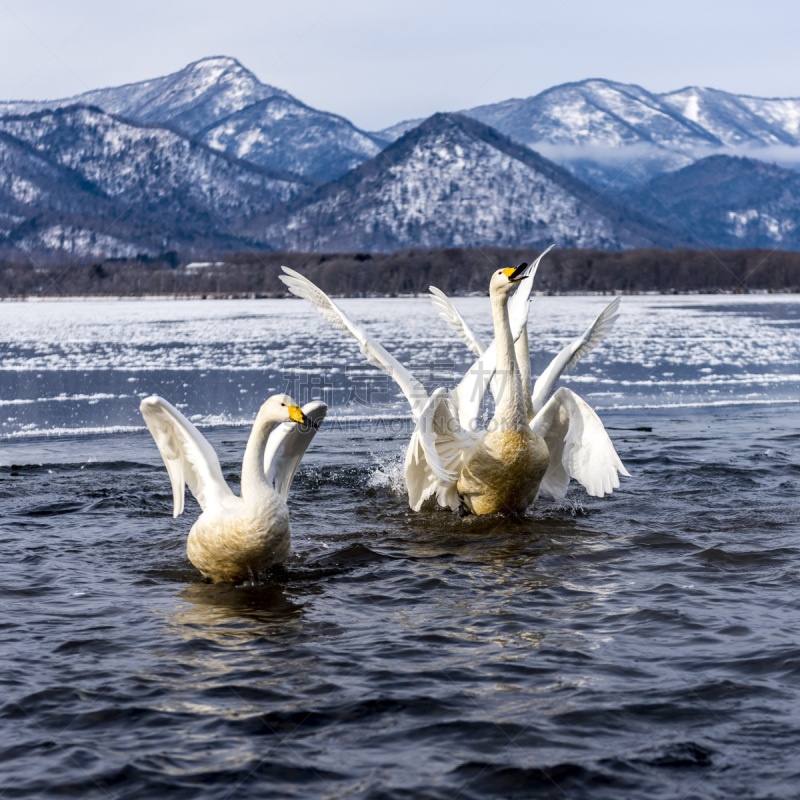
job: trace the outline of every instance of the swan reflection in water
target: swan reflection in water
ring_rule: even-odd
[[[302,629],[303,605],[297,603],[288,595],[284,586],[275,582],[248,584],[215,584],[197,581],[189,584],[176,596],[178,601],[172,615],[175,626],[184,638],[209,638],[219,643],[237,639],[252,639],[262,637],[276,637],[292,633],[299,633]]]

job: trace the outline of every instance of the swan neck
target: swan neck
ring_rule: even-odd
[[[527,418],[520,370],[517,362],[514,343],[508,313],[508,295],[498,293],[491,297],[495,338],[497,350],[497,376],[500,387],[499,398],[495,398],[496,403],[493,423],[501,428],[517,428],[527,426]]]
[[[264,469],[264,458],[266,446],[270,435],[275,428],[279,424],[279,420],[270,418],[263,413],[259,413],[251,431],[247,444],[242,464],[241,495],[244,500],[254,496],[269,488]]]
[[[534,414],[532,395],[531,367],[527,323],[523,326],[522,331],[515,344],[515,357],[520,373],[522,387],[522,391],[526,408],[526,413],[529,423]]]

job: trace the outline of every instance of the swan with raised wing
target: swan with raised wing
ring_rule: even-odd
[[[603,341],[611,330],[618,317],[620,298],[615,298],[604,308],[582,335],[563,347],[537,379],[532,389],[527,321],[533,279],[543,256],[551,250],[550,246],[540,255],[528,271],[532,281],[519,288],[513,298],[512,329],[521,331],[515,343],[515,357],[519,368],[529,424],[546,439],[550,452],[550,466],[539,488],[559,500],[565,496],[570,479],[575,478],[593,496],[603,496],[619,486],[619,475],[629,477],[629,473],[620,460],[601,421],[594,410],[577,394],[565,388],[556,390],[556,384],[564,372],[572,369],[582,357]],[[445,293],[435,287],[429,287],[432,300],[440,315],[476,355],[480,356],[488,349],[466,322]],[[490,381],[490,388],[495,398],[503,392],[503,374],[498,372]]]
[[[181,412],[161,397],[154,395],[141,400],[140,410],[162,456],[171,481],[175,518],[184,511],[185,484],[200,504],[202,512],[190,531],[187,543],[187,556],[205,577],[217,582],[253,580],[264,570],[284,561],[289,554],[291,533],[286,498],[299,463],[327,411],[327,406],[320,401],[312,401],[301,408],[287,395],[273,395],[260,408],[247,443],[242,464],[241,495],[236,497],[225,481],[217,455],[207,440]]]
[[[524,512],[542,487],[560,490],[564,475],[578,479],[590,493],[599,496],[619,486],[618,471],[626,474],[600,421],[598,428],[585,420],[593,411],[568,389],[559,390],[530,424],[514,343],[525,327],[529,292],[511,294],[515,286],[537,268],[539,259],[528,269],[527,265],[495,271],[490,283],[495,339],[452,392],[440,387],[429,395],[420,382],[376,341],[352,321],[317,286],[287,266],[281,279],[292,293],[309,301],[331,324],[354,337],[367,360],[393,377],[409,402],[415,427],[405,458],[405,478],[411,508],[418,511],[427,499],[434,497],[440,506],[475,514]],[[479,429],[478,419],[487,387],[496,371],[503,379],[503,391],[496,393],[495,415],[485,430]]]

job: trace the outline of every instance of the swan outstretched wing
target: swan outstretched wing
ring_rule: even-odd
[[[616,297],[596,318],[584,333],[562,349],[543,372],[535,383],[532,396],[534,411],[538,412],[542,408],[554,389],[557,382],[564,371],[571,370],[582,357],[603,341],[613,327],[619,315],[620,298]]]
[[[267,481],[284,500],[287,498],[294,476],[306,450],[326,415],[328,406],[323,402],[316,399],[303,406],[302,410],[307,422],[300,424],[293,422],[284,422],[273,429],[267,442],[264,458],[264,468]]]
[[[478,357],[482,356],[486,348],[485,344],[481,340],[471,329],[448,296],[436,287],[429,285],[430,299],[439,312],[439,315],[462,340],[471,351]]]
[[[309,301],[316,310],[336,328],[349,334],[357,340],[361,351],[368,361],[390,375],[398,385],[410,404],[416,419],[428,396],[423,385],[373,338],[346,316],[321,289],[296,271],[283,265],[284,275],[279,277],[293,294]]]
[[[456,510],[461,505],[456,486],[459,473],[475,439],[474,435],[462,430],[444,387],[434,391],[422,409],[406,453],[405,474],[410,507],[417,512],[428,498],[436,496],[438,505]]]
[[[589,495],[601,497],[619,487],[619,475],[629,476],[599,418],[592,408],[574,392],[562,387],[553,396],[531,422],[531,427],[544,438],[550,452],[550,464],[539,489],[561,499],[565,495],[570,478],[574,478],[585,487]]]
[[[204,512],[210,506],[223,504],[233,496],[223,477],[218,457],[209,443],[189,420],[177,409],[161,397],[154,395],[141,400],[140,410],[162,456],[169,475],[173,492],[174,518],[184,511],[184,484],[188,485]]]

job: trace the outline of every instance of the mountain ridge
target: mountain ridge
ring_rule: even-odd
[[[214,150],[172,128],[128,120],[90,106],[75,105],[23,115],[0,116],[0,131],[8,141],[21,142],[39,157],[63,171],[52,187],[40,188],[27,204],[27,212],[17,225],[7,225],[0,247],[15,247],[24,251],[58,248],[70,252],[111,252],[121,255],[160,252],[167,249],[242,245],[241,225],[252,214],[266,213],[298,192],[307,191],[314,183],[294,174],[273,172]],[[64,193],[71,174],[81,180],[82,193]],[[103,243],[94,249],[88,246],[100,236]],[[246,240],[264,246],[263,236]],[[113,228],[113,239],[103,236]]]
[[[645,210],[649,217],[665,222],[671,218],[684,227],[694,246],[703,248],[707,242],[733,249],[746,245],[764,248],[800,249],[800,174],[773,164],[735,156],[713,155],[675,172],[656,177],[641,189],[630,191],[622,195],[623,199]],[[760,198],[757,207],[753,203],[754,196]]]
[[[278,248],[317,250],[342,249],[385,251],[415,245],[423,247],[545,245],[553,241],[574,246],[628,247],[679,242],[681,237],[608,200],[564,169],[479,122],[454,114],[435,114],[382,151],[376,157],[338,179],[292,201],[265,222],[268,239]],[[468,183],[464,183],[463,162],[471,165]],[[569,222],[566,226],[560,216],[568,211]]]
[[[786,163],[800,165],[800,98],[760,98],[692,86],[670,92],[653,93],[636,84],[626,84],[599,77],[560,84],[525,98],[513,98],[456,112],[479,120],[566,167],[577,176],[593,184],[623,189],[645,182],[657,174],[678,169],[716,152],[751,156],[770,155],[770,148],[783,145]],[[387,139],[405,132],[416,120],[409,120],[376,132]],[[741,110],[738,118],[730,113],[732,106]]]
[[[386,144],[385,140],[357,128],[342,116],[310,107],[286,91],[262,82],[236,59],[226,56],[211,56],[191,63],[182,69],[164,76],[114,87],[92,90],[67,98],[48,101],[20,101],[0,103],[0,116],[29,113],[76,105],[90,105],[129,120],[167,126],[201,140],[210,146],[240,158],[249,154],[224,147],[213,147],[222,138],[219,127],[261,103],[279,102],[313,120],[316,141],[303,140],[302,146],[278,148],[277,157],[270,151],[255,150],[248,159],[252,163],[275,170],[297,172],[317,180],[329,180],[342,174],[373,155]],[[270,125],[246,125],[228,133],[228,141],[253,141],[254,131],[268,129],[274,140],[276,128],[284,135],[297,135],[298,128],[286,131],[286,114]]]

